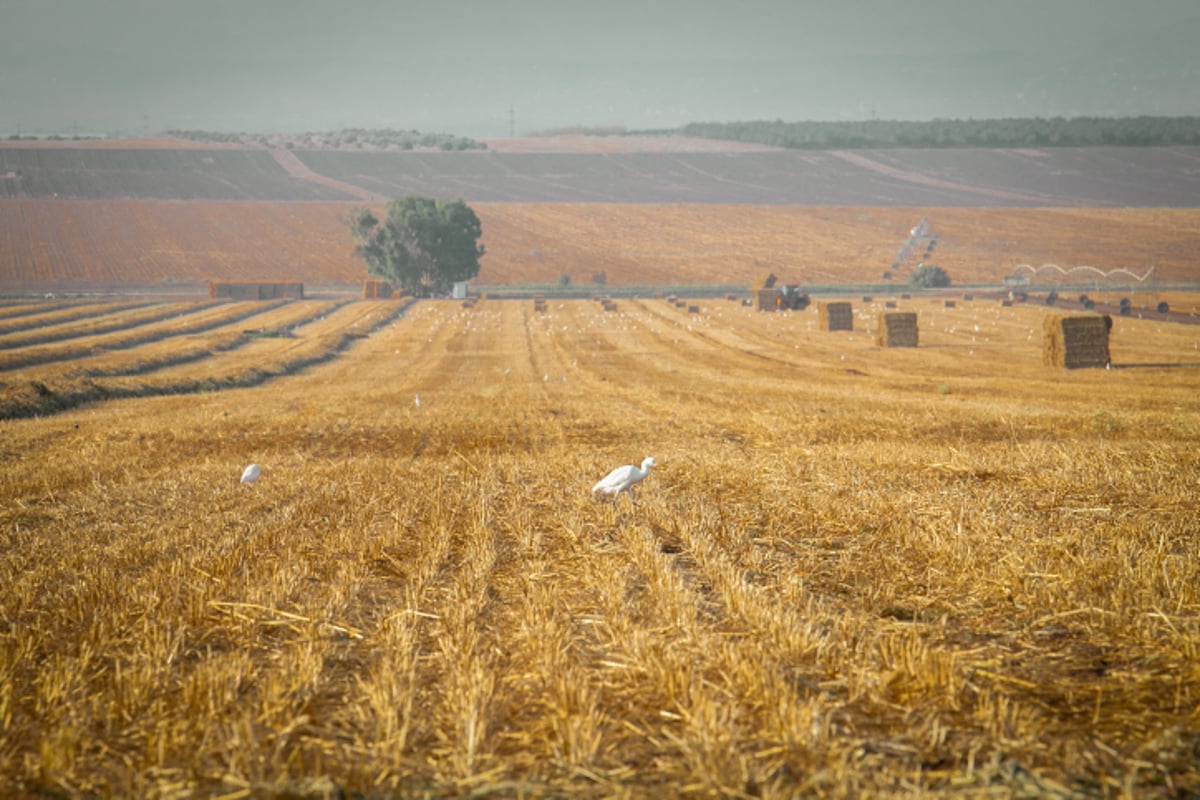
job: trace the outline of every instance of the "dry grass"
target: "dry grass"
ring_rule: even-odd
[[[372,797],[436,795],[731,796],[1169,796],[1200,792],[1200,566],[1195,551],[1200,501],[1200,368],[1063,370],[1041,365],[1041,308],[919,302],[920,348],[876,348],[869,333],[818,331],[815,310],[762,314],[728,301],[712,301],[694,315],[661,300],[623,302],[615,314],[587,301],[552,303],[536,315],[529,302],[421,303],[330,361],[254,389],[109,402],[43,419],[0,422],[0,775],[15,794],[318,797],[339,789]],[[1116,317],[1111,341],[1114,365],[1200,361],[1200,328]],[[659,460],[634,505],[593,503],[587,488],[610,468],[649,455]],[[883,304],[855,304],[856,331],[872,331]],[[263,465],[257,486],[238,484],[242,466]]]

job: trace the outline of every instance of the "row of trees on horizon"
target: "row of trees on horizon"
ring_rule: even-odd
[[[690,123],[675,131],[687,136],[747,142],[779,147],[803,149],[913,147],[1018,147],[1169,146],[1200,145],[1200,117],[1137,116],[1116,118],[1098,117],[1013,118],[916,121],[880,120],[827,122],[809,121],[787,122],[780,120],[766,121]]]

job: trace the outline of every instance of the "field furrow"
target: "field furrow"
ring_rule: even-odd
[[[22,348],[0,355],[0,371],[9,371],[43,364],[83,359],[106,351],[127,349],[180,336],[208,331],[220,326],[254,317],[258,313],[279,307],[280,303],[241,302],[237,303],[213,303],[207,302],[181,304],[169,313],[161,313],[135,322],[123,321],[104,326],[94,334],[81,333],[76,337],[55,341],[51,344],[35,347]]]
[[[147,374],[168,367],[197,361],[209,357],[215,352],[235,349],[262,337],[288,336],[293,328],[307,323],[337,307],[337,301],[299,301],[283,303],[232,303],[218,309],[224,313],[198,313],[186,326],[159,331],[160,335],[144,343],[118,349],[102,347],[89,354],[82,363],[76,360],[56,361],[21,368],[20,378],[27,380],[50,381],[57,379],[71,380]]]
[[[144,369],[118,370],[116,376],[97,379],[89,377],[48,384],[36,381],[7,388],[0,412],[0,418],[10,418],[58,412],[90,402],[119,398],[186,394],[258,385],[274,378],[295,373],[313,365],[332,359],[356,341],[365,338],[371,330],[400,315],[405,304],[381,301],[342,306],[305,324],[304,333],[293,336],[243,337],[233,336],[219,342],[216,349],[204,348],[197,358],[169,359],[156,365],[152,375],[143,375]]]
[[[0,348],[22,347],[47,341],[53,341],[60,336],[67,338],[88,328],[72,324],[99,317],[106,317],[111,321],[118,312],[143,309],[157,304],[152,301],[123,303],[106,302],[83,304],[72,304],[65,307],[49,309],[43,313],[21,314],[19,319],[0,328]]]
[[[8,334],[0,338],[0,350],[16,350],[44,344],[88,337],[96,337],[158,322],[201,311],[211,306],[210,302],[185,301],[177,303],[134,304],[84,320],[68,320],[36,330],[24,330]]]
[[[23,324],[17,321],[27,317],[39,317],[49,315],[79,307],[85,304],[78,301],[66,300],[57,301],[45,300],[39,300],[27,302],[18,300],[0,301],[0,319],[7,329],[18,330]]]

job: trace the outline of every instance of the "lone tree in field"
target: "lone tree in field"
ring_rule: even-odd
[[[910,286],[917,288],[944,288],[951,286],[951,280],[948,274],[941,268],[935,265],[920,264],[910,276],[907,282]]]
[[[426,296],[448,292],[454,282],[467,280],[479,274],[479,259],[486,251],[478,241],[481,234],[481,225],[474,211],[460,200],[450,202],[424,197],[409,196],[391,201],[386,206],[386,217],[382,222],[366,209],[357,209],[351,213],[349,223],[356,246],[355,253],[365,259],[369,273],[417,296]]]

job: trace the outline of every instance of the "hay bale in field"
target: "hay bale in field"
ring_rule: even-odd
[[[862,302],[865,303],[869,303],[873,300],[872,296],[868,295],[864,295],[863,297],[862,295]]]
[[[885,309],[896,309],[897,305],[896,301],[885,301]]]
[[[603,301],[602,306],[603,310],[607,312],[613,312],[617,311],[617,304],[613,301],[609,299]]]
[[[876,335],[876,345],[883,347],[918,347],[918,331],[917,314],[913,312],[888,312],[881,315],[879,319],[879,325]]]
[[[1007,299],[1003,299],[1000,303],[1002,307],[1012,307],[1013,301]]]
[[[697,305],[687,305],[687,312],[690,313],[695,314],[700,312],[700,307]]]
[[[1066,315],[1051,314],[1045,318],[1043,324],[1043,363],[1048,366],[1068,368],[1106,367],[1109,362],[1109,334],[1112,324],[1111,316],[1094,314]]]
[[[758,289],[756,295],[757,307],[759,311],[768,311],[773,312],[777,310],[777,303],[778,293],[774,288]]]
[[[303,283],[295,281],[275,282],[229,281],[209,280],[209,299],[257,300],[280,299],[303,299]]]
[[[853,314],[851,302],[824,302],[818,304],[818,326],[821,331],[853,331]]]
[[[973,295],[971,294],[964,294],[962,298],[965,301],[969,301],[967,302],[973,301]]]
[[[1162,301],[1157,304],[1156,310],[1159,314],[1165,314],[1169,312],[1169,305],[1166,301]]]
[[[390,299],[393,295],[394,290],[390,282],[384,280],[374,279],[368,279],[363,282],[363,299]]]
[[[956,308],[956,301],[952,300],[944,300],[944,308]]]
[[[274,299],[278,298],[297,299],[303,299],[304,295],[303,290],[303,283],[298,281],[285,281],[280,283],[270,284],[269,295],[260,299]]]

